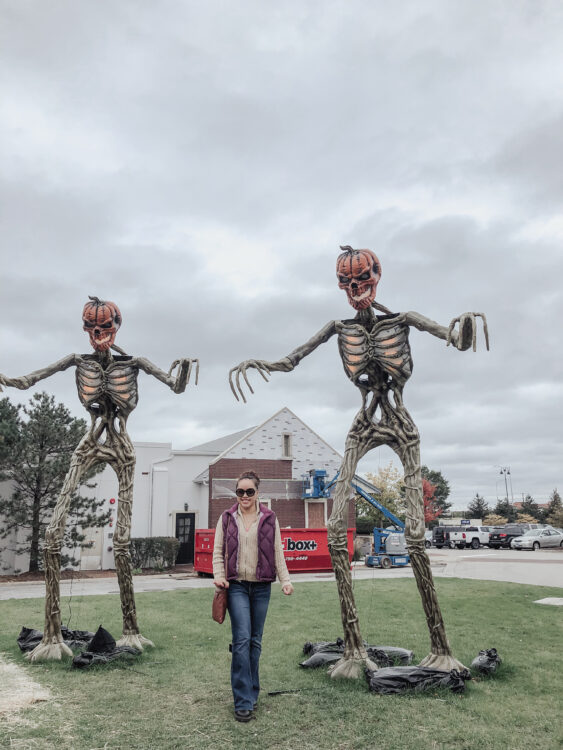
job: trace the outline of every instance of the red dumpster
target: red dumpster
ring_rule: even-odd
[[[281,528],[281,534],[285,557],[289,572],[318,572],[333,570],[328,549],[326,528],[310,528],[288,529]],[[194,567],[196,572],[212,574],[212,557],[215,533],[215,529],[200,529],[195,531],[195,544]],[[353,541],[354,529],[348,529],[347,534],[349,558],[351,562],[353,552]]]

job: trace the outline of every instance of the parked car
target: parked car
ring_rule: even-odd
[[[426,530],[425,533],[425,548],[430,548],[432,545],[432,531],[430,530]]]
[[[563,533],[556,529],[550,527],[546,528],[531,529],[527,531],[521,536],[517,537],[512,540],[512,547],[515,549],[529,549],[536,550],[541,548],[554,547],[563,547]]]
[[[494,527],[491,531],[489,537],[489,548],[510,548],[512,539],[523,535],[529,528],[529,524],[508,524],[501,527]]]
[[[460,532],[464,531],[464,528],[460,526],[436,526],[432,531],[432,544],[439,549],[445,546],[450,547],[450,534],[453,532]]]
[[[473,549],[477,549],[482,545],[488,545],[490,534],[490,527],[486,526],[463,526],[460,531],[450,531],[449,542],[449,547],[456,547],[462,549],[469,546]]]

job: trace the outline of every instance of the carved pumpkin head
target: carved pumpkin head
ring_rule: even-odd
[[[381,266],[376,254],[367,249],[356,250],[349,246],[341,246],[342,253],[338,256],[337,267],[338,287],[346,290],[349,303],[357,310],[365,309],[370,307],[375,298],[377,285],[381,277]]]
[[[87,331],[89,335],[91,344],[94,349],[99,352],[107,352],[114,343],[115,337],[122,321],[122,317],[118,307],[114,302],[100,300],[99,298],[90,296],[89,300],[84,307],[82,319],[83,319],[83,330]]]

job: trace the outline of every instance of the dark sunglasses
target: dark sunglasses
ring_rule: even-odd
[[[241,498],[245,496],[252,497],[255,495],[256,491],[254,488],[243,489],[241,488],[237,488],[236,491],[236,495]]]

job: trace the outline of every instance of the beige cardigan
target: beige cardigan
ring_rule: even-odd
[[[247,532],[239,508],[236,514],[238,529],[239,548],[238,561],[238,580],[257,581],[256,570],[258,559],[257,531],[260,514]],[[213,553],[213,573],[215,579],[225,579],[225,569],[223,555],[223,533],[222,516],[220,516],[216,528]],[[276,572],[282,586],[291,583],[283,552],[279,523],[276,517],[275,524],[275,560]]]

